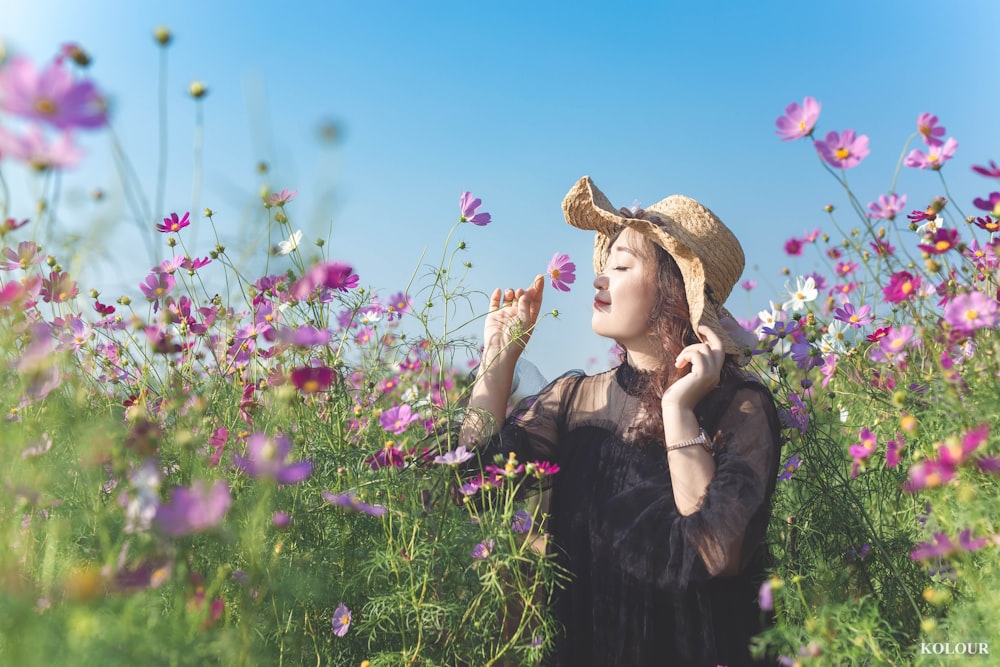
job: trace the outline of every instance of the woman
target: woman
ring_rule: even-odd
[[[543,277],[526,289],[494,291],[485,325],[482,363],[470,396],[471,417],[463,425],[462,440],[481,444],[487,454],[515,452],[520,460],[546,459],[557,462],[561,471],[552,478],[549,530],[553,548],[573,577],[553,602],[553,613],[565,628],[551,661],[558,666],[751,665],[748,642],[761,629],[762,615],[755,600],[767,557],[764,540],[779,459],[779,426],[769,391],[736,364],[741,350],[720,323],[721,306],[743,270],[743,252],[736,238],[710,210],[687,197],[671,196],[645,210],[616,210],[586,176],[568,194],[562,205],[567,223],[595,232],[593,330],[616,341],[624,351],[621,366],[596,376],[569,375],[559,378],[504,419],[516,364],[542,307]]]

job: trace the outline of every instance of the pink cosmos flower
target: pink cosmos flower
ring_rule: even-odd
[[[897,434],[896,439],[889,440],[887,443],[886,458],[886,466],[889,468],[895,468],[900,462],[901,458],[899,453],[905,446],[905,441]]]
[[[985,166],[973,165],[972,170],[981,175],[994,178],[1000,178],[1000,167],[995,162],[991,160],[988,167]]]
[[[914,275],[906,271],[899,271],[891,274],[889,284],[883,290],[883,294],[886,301],[890,303],[899,303],[908,300],[915,296],[921,285],[921,279],[919,275]]]
[[[946,134],[946,128],[939,125],[939,121],[938,116],[926,112],[919,114],[917,120],[917,126],[918,132],[925,143],[929,146],[940,145],[942,142],[940,138]]]
[[[479,560],[484,560],[490,556],[495,547],[495,541],[492,539],[488,539],[476,545],[471,554],[471,558]]]
[[[811,97],[805,97],[801,106],[797,103],[792,103],[787,106],[784,115],[776,119],[777,133],[782,136],[782,141],[790,141],[811,135],[820,114],[821,106],[819,102]]]
[[[877,239],[876,241],[868,243],[875,253],[880,256],[885,257],[892,256],[896,248],[887,241],[883,239]]]
[[[69,274],[65,272],[50,272],[48,279],[43,277],[41,287],[41,295],[45,303],[62,303],[74,298],[78,295],[79,291],[76,282],[72,280]]]
[[[445,454],[434,457],[434,463],[441,465],[456,466],[474,457],[476,452],[467,450],[464,445],[460,445],[456,449]]]
[[[784,463],[781,469],[782,471],[778,477],[778,481],[789,481],[793,476],[795,471],[801,466],[802,462],[801,458],[796,454],[790,457],[787,462]]]
[[[324,490],[321,494],[324,500],[333,505],[339,507],[371,516],[384,516],[387,512],[386,508],[365,503],[357,499],[353,492],[335,493]]]
[[[380,425],[388,432],[398,435],[406,431],[410,424],[411,424],[419,419],[419,414],[414,412],[408,404],[396,405],[383,412],[379,418]]]
[[[91,81],[78,81],[69,69],[58,59],[39,72],[30,60],[21,56],[13,56],[0,69],[0,108],[21,117],[45,122],[61,130],[76,128],[97,128],[107,124],[107,104]]]
[[[325,366],[309,366],[293,369],[290,374],[291,380],[294,386],[304,393],[315,393],[325,391],[331,386],[334,378],[334,374],[332,370]]]
[[[31,241],[23,241],[18,244],[17,252],[10,248],[3,248],[2,255],[7,258],[7,262],[0,262],[0,269],[11,271],[20,269],[25,271],[31,266],[39,264],[45,259],[46,255],[40,254],[38,245]]]
[[[859,468],[865,464],[867,458],[874,454],[877,448],[877,442],[875,436],[866,427],[861,429],[860,434],[860,443],[849,448],[849,452],[853,459],[851,474],[851,479],[856,478]]]
[[[868,146],[869,140],[866,135],[856,136],[855,131],[849,129],[840,134],[835,131],[829,132],[824,140],[814,140],[814,145],[822,158],[830,165],[835,168],[846,169],[856,167],[870,152]]]
[[[911,151],[904,160],[904,165],[912,168],[940,170],[944,163],[952,158],[958,146],[958,142],[953,138],[949,138],[942,144],[929,144],[927,154],[917,148]]]
[[[576,269],[575,263],[571,262],[569,256],[565,254],[561,254],[557,252],[549,262],[547,268],[547,274],[553,287],[562,291],[569,291],[569,285],[576,281],[575,271]]]
[[[879,340],[878,347],[872,349],[872,360],[878,362],[882,361],[899,362],[904,360],[907,355],[907,348],[913,338],[914,328],[908,325],[903,325],[892,330],[884,337]]]
[[[162,298],[169,294],[176,284],[175,280],[171,274],[157,271],[147,275],[144,283],[140,283],[139,287],[142,292],[150,302],[157,302]]]
[[[464,191],[461,195],[460,200],[460,222],[470,222],[475,225],[480,226],[485,226],[491,222],[491,214],[484,212],[479,214],[478,210],[482,204],[481,199],[474,197],[471,192]]]
[[[369,465],[371,469],[376,471],[388,467],[401,468],[405,465],[405,452],[394,445],[392,441],[388,441],[384,447],[371,456],[364,462]]]
[[[740,283],[740,287],[748,292],[752,290],[757,286],[757,282],[753,280],[748,279]],[[750,327],[751,329],[754,327]]]
[[[246,445],[246,456],[235,454],[233,458],[233,466],[249,476],[258,479],[271,479],[280,484],[292,484],[301,482],[308,478],[312,471],[312,462],[308,460],[288,462],[291,451],[291,441],[283,435],[277,435],[272,438],[263,433],[257,432],[250,436]]]
[[[358,286],[359,278],[350,265],[337,262],[322,262],[312,266],[291,288],[292,297],[303,302],[320,290],[320,299],[324,300],[323,291],[328,290],[336,290],[345,292]]]
[[[954,229],[938,228],[929,238],[924,239],[929,242],[917,245],[919,249],[929,254],[942,254],[957,246],[959,240],[958,231]]]
[[[412,301],[411,297],[403,292],[399,292],[389,297],[389,302],[386,308],[387,317],[390,322],[400,317],[404,314],[411,312],[412,308]]]
[[[958,294],[945,306],[944,315],[945,321],[957,331],[970,334],[978,329],[992,327],[998,320],[998,305],[997,300],[978,291]]]
[[[989,216],[982,216],[974,218],[973,224],[979,228],[992,233],[1000,231],[1000,216],[995,217]]]
[[[179,487],[172,490],[169,503],[157,506],[154,522],[162,533],[172,538],[206,530],[220,524],[231,503],[231,496],[229,488],[224,480],[217,480],[210,488],[206,488],[203,481],[197,480],[189,488]]]
[[[859,265],[855,262],[847,260],[849,261],[840,261],[835,266],[835,273],[841,277],[846,277],[858,269]]]
[[[902,212],[905,206],[907,198],[905,194],[901,195],[892,194],[888,195],[880,195],[876,201],[869,202],[868,207],[870,212],[867,216],[873,219],[880,219],[893,220],[898,214]]]
[[[1000,192],[992,192],[985,198],[975,198],[973,201],[974,206],[980,209],[988,212],[994,215],[994,217],[1000,217]]]
[[[8,156],[21,161],[37,171],[45,171],[51,169],[65,169],[75,166],[83,158],[83,152],[74,145],[72,135],[68,132],[63,132],[53,143],[48,141],[38,126],[33,125],[28,127],[23,135],[17,135],[0,126],[0,158]]]
[[[179,217],[177,213],[175,212],[170,214],[170,216],[163,219],[163,223],[156,226],[157,231],[165,233],[175,233],[184,228],[190,225],[189,212],[185,212],[182,217]]]
[[[279,193],[272,193],[267,202],[272,206],[283,206],[294,198],[297,194],[297,190],[289,191],[288,189],[284,189]]]
[[[785,253],[790,256],[801,256],[803,249],[803,243],[801,239],[793,237],[785,242],[784,247]]]
[[[976,239],[972,239],[969,245],[963,253],[963,255],[975,264],[978,270],[983,271],[991,270],[997,267],[1000,262],[996,254],[995,247],[996,241],[981,246]]]

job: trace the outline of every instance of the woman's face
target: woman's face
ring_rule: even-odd
[[[603,272],[594,279],[596,292],[593,305],[592,326],[595,333],[615,340],[626,349],[632,351],[646,350],[653,344],[649,328],[649,315],[656,301],[656,259],[647,240],[630,228],[626,228],[613,243]]]

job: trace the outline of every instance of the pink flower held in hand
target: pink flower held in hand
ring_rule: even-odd
[[[556,252],[548,264],[546,272],[553,287],[562,291],[569,291],[569,285],[575,282],[575,273],[576,267],[567,254],[561,254]]]
[[[829,132],[824,140],[814,141],[814,145],[822,158],[830,165],[836,168],[845,169],[852,168],[858,165],[862,159],[869,154],[868,144],[869,140],[866,135],[856,136],[855,131],[849,129],[840,134],[835,131]]]
[[[460,198],[460,208],[461,212],[460,219],[461,222],[470,222],[478,226],[485,226],[491,222],[491,214],[484,212],[479,214],[478,210],[482,203],[480,198],[474,198],[471,192],[464,191]]]
[[[797,103],[792,103],[786,107],[785,114],[776,120],[777,134],[782,135],[782,141],[790,141],[811,135],[818,119],[821,107],[820,103],[812,97],[805,97],[801,106]]]

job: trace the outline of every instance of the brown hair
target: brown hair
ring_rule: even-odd
[[[655,274],[652,278],[652,288],[656,290],[656,299],[649,313],[648,325],[651,337],[657,340],[663,351],[660,368],[648,374],[648,381],[641,383],[642,390],[639,396],[645,409],[646,418],[634,427],[634,434],[640,437],[640,443],[663,438],[661,401],[664,391],[688,370],[677,370],[673,362],[685,347],[702,342],[692,327],[682,274],[676,262],[668,252],[642,235],[636,234],[644,240],[634,246],[637,252],[644,260],[654,260]],[[725,384],[742,377],[735,356],[727,355],[721,370],[720,384]],[[624,228],[611,239],[612,244]],[[626,360],[623,350],[622,363]]]

